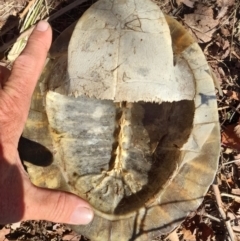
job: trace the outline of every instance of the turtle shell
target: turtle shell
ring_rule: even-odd
[[[52,47],[51,52],[52,57],[48,61],[34,93],[28,120],[19,147],[20,156],[25,162],[32,182],[37,186],[69,191],[88,201],[94,209],[95,217],[88,226],[72,226],[76,231],[88,237],[93,241],[112,240],[139,240],[144,241],[153,240],[161,234],[170,231],[201,204],[203,197],[213,180],[217,167],[220,145],[220,136],[215,91],[210,69],[201,50],[184,28],[174,19],[163,15],[158,6],[149,0],[100,0],[89,8],[75,25],[62,34]]]

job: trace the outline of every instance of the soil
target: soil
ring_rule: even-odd
[[[170,234],[163,235],[157,240],[184,241],[207,241],[214,240],[219,241],[232,240],[240,240],[240,228],[239,224],[240,218],[240,2],[237,0],[152,0],[157,3],[164,13],[172,16],[182,23],[188,30],[199,44],[207,59],[214,73],[216,81],[216,92],[218,99],[219,121],[221,128],[222,141],[221,154],[219,161],[219,167],[214,184],[210,187],[202,205],[185,220],[177,229],[173,230]],[[73,240],[71,241],[88,240],[80,235],[73,232],[65,225],[42,221],[27,221],[21,223],[4,225],[0,226],[0,241],[15,240]],[[0,46],[7,45],[14,37],[19,36],[22,20],[21,15],[32,0],[0,0]],[[54,32],[54,38],[68,26],[72,23],[91,5],[93,1],[88,1],[68,12],[51,22]],[[45,0],[49,7],[49,15],[53,14],[57,12],[74,1],[60,0]],[[3,51],[0,51],[0,65],[11,65],[7,59],[7,55],[10,49],[11,45]]]

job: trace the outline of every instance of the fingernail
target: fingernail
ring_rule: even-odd
[[[87,224],[91,222],[93,218],[94,215],[92,210],[88,208],[84,207],[77,207],[73,213],[70,220],[71,224]]]
[[[36,27],[37,30],[43,32],[47,30],[49,26],[48,22],[46,21],[40,20],[42,21],[39,21]]]

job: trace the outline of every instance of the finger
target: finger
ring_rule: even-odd
[[[25,48],[15,62],[14,62],[10,77],[6,83],[5,82],[4,90],[12,100],[13,103],[18,103],[18,106],[24,109],[19,111],[29,112],[25,109],[30,105],[30,99],[34,90],[35,86],[44,66],[48,50],[50,48],[52,32],[50,27],[48,23],[44,21],[40,21],[33,31],[31,35]]]
[[[5,67],[0,65],[0,88],[3,88],[4,85],[8,78],[9,78],[10,74],[10,70]]]
[[[48,221],[82,225],[87,224],[92,221],[93,217],[93,212],[89,204],[75,195],[68,193],[39,188],[34,186],[30,184],[32,186],[28,189],[28,193],[25,197],[25,210],[23,218],[25,220],[33,219],[48,220]]]

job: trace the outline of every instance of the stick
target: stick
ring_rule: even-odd
[[[19,14],[19,18],[21,19],[24,18],[24,17],[27,13],[31,7],[35,2],[37,0],[30,0],[32,1],[28,2],[28,4],[22,13]]]
[[[225,212],[222,206],[221,194],[220,193],[218,185],[214,184],[212,186],[216,199],[216,200],[218,207],[220,213],[224,221],[228,232],[230,237],[231,241],[237,241],[237,238],[233,232],[230,222],[230,219],[227,219],[226,213]]]

